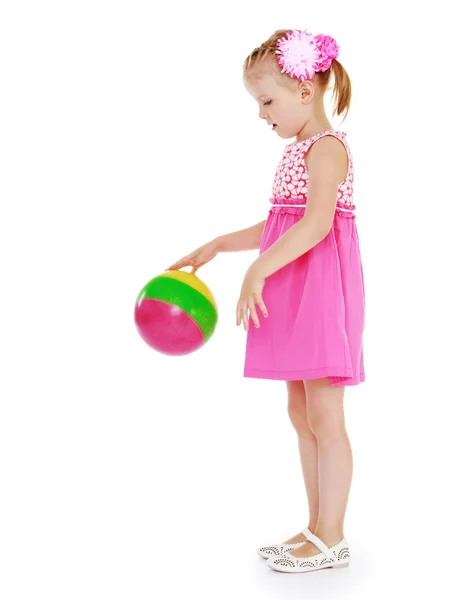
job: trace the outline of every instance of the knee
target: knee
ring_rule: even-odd
[[[291,386],[288,396],[288,414],[292,425],[298,434],[301,435],[311,434],[307,418],[306,399],[303,389],[302,393],[298,386]]]
[[[331,415],[321,414],[314,414],[316,413],[307,415],[308,426],[318,441],[332,441],[341,439],[343,435],[346,435],[345,424],[343,418],[339,415],[329,414]]]
[[[288,405],[288,414],[291,422],[298,435],[310,434],[311,432],[307,419],[305,406],[304,409],[295,403],[289,402]]]

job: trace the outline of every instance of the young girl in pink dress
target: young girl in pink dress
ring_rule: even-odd
[[[305,528],[285,542],[261,547],[258,552],[274,570],[294,573],[349,565],[349,547],[344,535],[344,520],[352,477],[352,453],[345,426],[343,403],[345,387],[365,382],[362,339],[364,328],[365,292],[353,197],[353,160],[345,132],[333,130],[324,110],[323,98],[333,72],[338,115],[349,109],[351,95],[350,80],[342,65],[336,60],[339,48],[330,36],[297,30],[279,30],[247,57],[243,71],[245,88],[259,104],[259,115],[282,139],[297,138],[286,146],[275,174],[267,219],[247,229],[221,236],[199,248],[170,267],[175,270],[190,264],[194,272],[220,252],[259,249],[259,257],[253,262],[245,275],[237,305],[236,324],[244,326],[247,336],[244,376],[286,381],[290,421],[296,430],[309,508],[309,522]]]

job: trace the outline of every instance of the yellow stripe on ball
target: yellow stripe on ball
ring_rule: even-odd
[[[180,270],[170,270],[170,271],[163,272],[161,276],[168,277],[178,280],[189,285],[199,292],[211,302],[217,312],[218,312],[218,308],[215,299],[212,294],[210,290],[203,282],[198,276],[189,272]]]

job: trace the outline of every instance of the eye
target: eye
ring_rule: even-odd
[[[264,106],[271,104],[272,101],[271,100],[266,102],[265,101]]]

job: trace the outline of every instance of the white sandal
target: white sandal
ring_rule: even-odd
[[[305,541],[291,544],[282,543],[284,544],[276,544],[268,546],[260,547],[258,550],[258,554],[262,557],[266,559],[272,558],[280,555],[286,551],[290,551],[303,545],[307,542]],[[306,537],[313,534],[307,527],[301,533]]]
[[[299,558],[292,555],[286,550],[278,556],[269,559],[267,563],[272,569],[283,572],[290,572],[294,573],[312,571],[327,568],[334,568],[345,567],[349,566],[350,556],[348,544],[345,537],[337,544],[329,548],[325,543],[312,533],[306,534],[307,540],[315,545],[322,553],[303,558]]]

